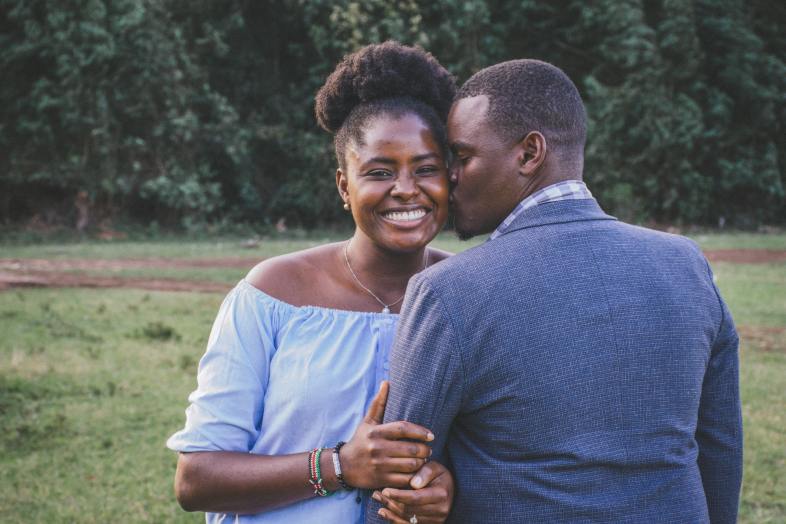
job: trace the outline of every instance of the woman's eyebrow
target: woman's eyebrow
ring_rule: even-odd
[[[376,156],[378,157],[373,157],[369,159],[363,163],[364,166],[369,164],[376,163],[380,163],[385,164],[394,165],[398,162],[390,157]]]
[[[373,157],[362,163],[361,167],[364,167],[370,164],[380,164],[395,165],[398,163],[395,159],[388,157],[381,156]],[[429,152],[414,156],[410,158],[410,162],[420,162],[424,160],[433,159],[438,159],[439,155],[433,152]]]
[[[420,154],[413,157],[411,159],[412,162],[419,162],[424,160],[433,159],[438,159],[439,157],[440,156],[433,152],[429,152],[429,153]]]

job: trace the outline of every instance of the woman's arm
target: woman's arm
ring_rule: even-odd
[[[312,497],[314,493],[308,481],[307,452],[282,456],[263,456],[240,452],[206,451],[205,452],[183,453],[179,455],[175,480],[175,491],[177,499],[182,508],[187,511],[206,511],[220,513],[228,512],[246,514],[268,510]]]
[[[256,513],[287,505],[315,496],[313,487],[309,484],[308,452],[278,456],[263,456],[240,452],[207,451],[180,454],[175,479],[175,490],[178,502],[186,511],[200,511],[242,513]],[[387,382],[383,382],[364,419],[349,442],[341,448],[340,459],[345,481],[354,488],[375,488],[383,486],[404,487],[408,485],[414,473],[422,467],[431,450],[424,443],[434,438],[426,428],[407,422],[382,423],[388,388]],[[324,450],[320,463],[324,487],[330,491],[340,489],[332,463],[332,450]],[[421,442],[407,442],[400,439],[416,440]]]

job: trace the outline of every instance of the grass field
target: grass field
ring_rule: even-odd
[[[182,513],[173,498],[171,485],[176,455],[164,448],[164,439],[183,424],[186,397],[195,385],[195,372],[216,310],[222,298],[220,294],[147,292],[138,290],[40,289],[0,292],[0,500],[0,522],[203,522],[203,515]],[[748,523],[786,523],[786,295],[786,263],[757,265],[717,263],[713,269],[741,333],[741,376],[745,429],[745,475],[740,521]],[[237,241],[102,243],[50,245],[0,245],[1,257],[60,258],[121,258],[159,256],[188,258],[237,256],[261,258],[323,242],[322,238],[291,241],[268,241],[251,250],[240,247]],[[695,237],[706,248],[753,248],[786,249],[785,235],[734,235]],[[234,282],[244,274],[242,269],[173,270],[172,276]],[[440,247],[456,251],[463,247],[447,237],[440,240]]]
[[[320,235],[311,235],[306,238],[262,237],[256,247],[243,247],[244,238],[212,238],[181,240],[168,239],[144,241],[111,241],[89,240],[84,242],[34,243],[3,242],[0,236],[0,258],[39,258],[56,259],[79,258],[116,258],[171,257],[180,258],[255,257],[264,258],[347,238],[349,236],[331,232]],[[734,232],[722,233],[699,233],[687,235],[705,249],[767,249],[786,250],[786,231],[771,234]],[[482,239],[474,239],[465,242],[457,240],[453,234],[445,232],[438,236],[433,245],[447,251],[458,252],[480,243]]]

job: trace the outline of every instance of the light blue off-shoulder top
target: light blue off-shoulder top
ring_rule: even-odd
[[[297,307],[269,296],[243,280],[225,297],[212,328],[206,351],[199,364],[197,389],[189,396],[185,427],[167,439],[167,446],[174,451],[189,452],[219,450],[275,455],[302,452],[318,447],[332,447],[340,440],[349,441],[362,419],[382,380],[387,378],[389,353],[398,316],[393,314],[346,311],[312,306]],[[340,491],[329,497],[316,497],[286,507],[256,515],[206,514],[207,523],[288,523],[318,521],[326,524],[363,522],[366,496],[357,503],[357,492]],[[303,466],[304,483],[309,473],[305,459]]]

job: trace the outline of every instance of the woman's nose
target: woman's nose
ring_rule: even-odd
[[[410,174],[405,174],[397,177],[397,178],[391,191],[391,195],[405,200],[410,199],[417,195],[420,191],[415,177]]]

